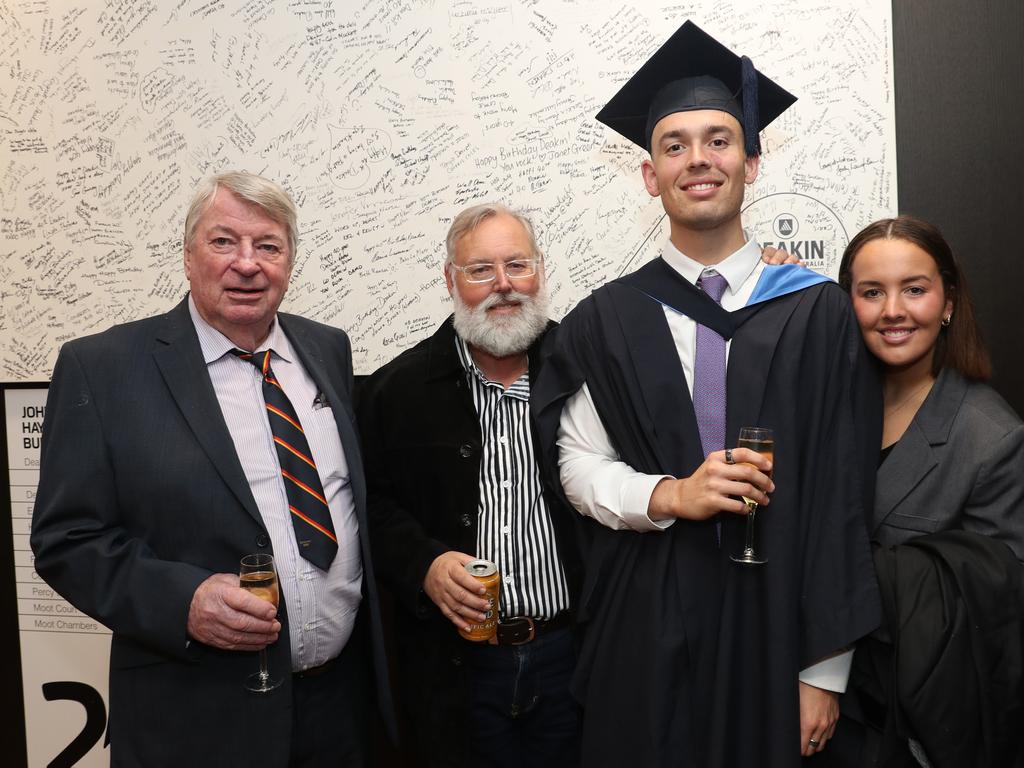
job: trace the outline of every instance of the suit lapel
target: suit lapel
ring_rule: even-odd
[[[895,508],[940,463],[935,448],[946,443],[952,428],[953,420],[959,409],[967,390],[967,384],[959,375],[944,369],[904,434],[895,445],[885,462],[879,467],[872,524],[873,534]]]
[[[338,376],[330,376],[320,343],[299,323],[293,322],[289,316],[279,313],[278,319],[307,372],[325,398],[334,416],[349,472],[349,476],[357,513],[365,529],[365,484],[359,443],[351,400],[347,392],[343,393],[333,385]]]
[[[186,299],[165,316],[166,323],[158,335],[153,353],[154,359],[173,398],[200,445],[223,480],[249,514],[262,525],[262,519],[238,458],[236,450],[216,398],[189,313]]]
[[[895,508],[938,464],[931,445],[915,420],[908,428],[878,470],[872,529],[873,534]]]

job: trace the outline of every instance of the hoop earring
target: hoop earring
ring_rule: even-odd
[[[944,327],[948,327],[950,324],[952,315],[950,314],[941,319],[941,325]]]

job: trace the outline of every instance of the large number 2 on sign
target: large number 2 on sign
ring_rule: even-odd
[[[106,711],[104,701],[96,689],[84,683],[68,681],[43,683],[42,688],[43,697],[48,701],[61,700],[70,700],[79,702],[84,706],[86,713],[85,725],[79,734],[48,764],[48,768],[69,768],[77,763],[98,741],[102,735],[106,726]]]

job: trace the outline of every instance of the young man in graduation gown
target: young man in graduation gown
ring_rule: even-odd
[[[584,708],[583,764],[697,767],[789,766],[826,748],[838,715],[837,694],[846,684],[852,644],[879,622],[879,604],[862,512],[869,505],[880,420],[878,390],[865,363],[860,333],[845,293],[829,279],[792,265],[764,266],[758,245],[740,224],[744,187],[755,180],[759,167],[759,131],[796,99],[688,21],[615,96],[597,118],[651,153],[641,164],[646,189],[662,201],[672,228],[661,258],[595,291],[564,319],[554,352],[538,385],[534,404],[567,497],[578,511],[594,520],[579,611],[586,630],[573,687]],[[775,432],[774,462],[735,445],[740,426],[766,426]],[[759,566],[731,561],[744,547],[745,505],[742,496],[762,505],[757,520]]]

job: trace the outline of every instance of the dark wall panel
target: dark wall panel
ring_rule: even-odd
[[[1024,321],[1024,143],[1024,2],[1020,0],[893,0],[893,21],[899,211],[918,215],[939,225],[963,263],[995,369],[993,384],[1018,412],[1024,415]]]

